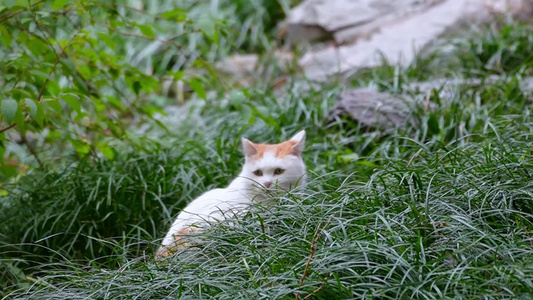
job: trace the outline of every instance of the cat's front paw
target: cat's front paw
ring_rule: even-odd
[[[172,256],[175,252],[176,254],[176,249],[172,249],[171,247],[160,246],[156,252],[155,257],[156,260],[161,260],[168,257]]]
[[[188,227],[177,232],[174,236],[174,243],[170,245],[164,245],[160,246],[156,252],[155,257],[156,260],[161,260],[165,258],[169,257],[173,255],[181,250],[192,247],[193,245],[187,237],[196,233],[200,231],[196,228]]]

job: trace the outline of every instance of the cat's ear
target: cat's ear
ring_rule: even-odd
[[[253,142],[245,138],[242,138],[243,149],[245,156],[250,157],[254,155],[258,152]]]
[[[299,155],[304,151],[306,133],[305,130],[303,130],[299,132],[290,139],[291,141],[295,141],[296,143],[292,148],[292,150],[293,154],[298,155]]]

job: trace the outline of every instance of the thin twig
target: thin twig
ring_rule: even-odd
[[[58,54],[55,62],[46,79],[41,88],[37,97],[37,101],[40,103],[42,102],[42,98],[44,91],[45,88],[57,66],[61,58],[73,40],[79,33],[81,31],[79,31],[73,35],[64,47],[60,46],[61,50],[59,54]]]
[[[313,237],[310,248],[310,254],[305,266],[303,274],[301,279],[300,280],[299,285],[300,289],[303,286],[305,278],[307,277],[309,267],[312,260],[316,251],[316,244],[320,235],[324,229],[328,226],[331,221],[333,217],[334,216],[331,216],[326,223],[322,229],[320,229],[320,223],[317,227],[316,231]],[[299,300],[299,292],[297,292],[296,295],[295,300]]]
[[[50,47],[52,52],[56,55],[56,60],[60,60],[59,59],[56,49],[55,49],[53,44],[50,41],[50,39],[42,28],[39,22],[36,17],[36,13],[32,10],[32,14],[33,20],[37,28],[41,33],[43,37],[40,39],[43,41]],[[35,34],[33,35],[37,36],[39,35]]]
[[[319,291],[325,287],[325,284],[322,284],[321,286],[316,289],[311,293],[307,295],[303,298],[303,300],[307,299],[314,295]]]
[[[20,9],[20,10],[12,12],[11,14],[8,13],[0,15],[0,23],[4,23],[8,21],[10,19],[14,17],[27,10],[23,9]],[[40,5],[39,4],[45,1],[43,0],[41,0],[32,4],[31,3],[33,9],[34,6]]]
[[[320,223],[318,227],[317,225],[316,231],[313,237],[310,248],[310,254],[306,263],[303,274],[301,278],[299,283],[299,287],[302,287],[305,279],[307,275],[308,269],[316,251],[316,242],[317,242],[320,230]],[[297,292],[297,296],[296,299],[300,298],[298,293]]]
[[[174,46],[179,49],[183,49],[185,47],[184,46],[173,41],[173,40],[183,36],[186,34],[190,34],[191,32],[184,33],[175,35],[170,37],[166,39],[162,39],[155,37],[151,37],[141,34],[140,34],[129,32],[122,31],[109,25],[105,24],[104,25],[105,27],[112,31],[125,36],[128,36],[140,38],[152,41],[156,41],[160,42],[164,44],[170,44]]]
[[[45,169],[45,167],[41,160],[40,159],[32,145],[28,142],[26,136],[26,132],[22,133],[21,132],[21,137],[22,141],[27,147],[30,152],[35,158],[41,168],[41,169]]]
[[[117,8],[120,7],[137,12],[138,13],[143,14],[147,16],[152,17],[156,19],[166,20],[168,20],[157,15],[154,15],[144,10],[133,7],[132,6],[124,5],[117,3],[110,3],[112,4],[104,3],[98,3],[97,6],[105,6],[109,7],[114,8],[116,12],[118,12]]]
[[[86,85],[86,92],[96,97],[101,98],[100,94],[98,90],[93,84],[93,83],[89,81],[82,75],[78,69],[74,67],[74,70],[73,70],[80,80]],[[66,17],[66,19],[73,27],[79,31],[83,30],[82,29],[82,28],[77,26],[70,18]],[[99,55],[99,59],[100,57],[99,51],[96,51],[94,47],[89,43],[88,42],[89,46]],[[64,56],[68,59],[70,59],[69,54],[65,52]]]
[[[0,133],[2,133],[16,126],[16,123],[13,123],[8,126],[4,128],[2,128],[0,129]]]

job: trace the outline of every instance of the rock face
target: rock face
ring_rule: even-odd
[[[327,121],[330,123],[343,116],[348,116],[366,129],[375,129],[387,131],[399,128],[405,128],[409,126],[416,126],[417,120],[412,117],[412,113],[416,108],[414,102],[395,97],[386,93],[382,93],[367,89],[351,89],[343,92],[340,96],[335,106],[330,112]]]
[[[309,0],[303,2],[292,10],[288,16],[287,38],[289,43],[296,41],[316,39],[325,36],[329,33],[333,34],[335,41],[338,43],[353,41],[358,37],[374,31],[383,25],[396,19],[404,17],[412,13],[423,10],[431,6],[445,0],[397,0],[393,1],[387,0]]]
[[[307,53],[299,60],[299,65],[310,80],[323,81],[334,75],[350,75],[362,68],[379,66],[384,60],[391,64],[409,65],[418,53],[447,31],[460,25],[486,20],[494,13],[510,12],[516,15],[530,13],[533,9],[533,0],[362,0],[306,0],[290,12],[287,22],[287,40],[291,42],[302,40],[311,40],[322,37],[331,37],[337,42]]]

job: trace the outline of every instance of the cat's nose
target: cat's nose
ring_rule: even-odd
[[[272,184],[272,182],[265,182],[264,185],[266,188],[270,188],[270,187]]]

